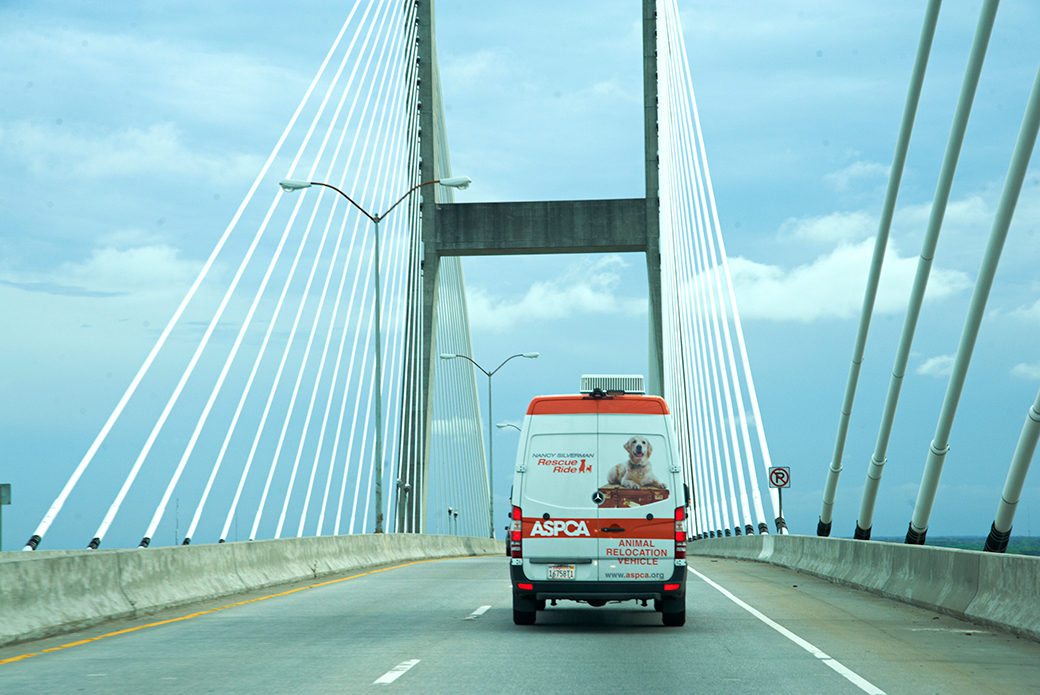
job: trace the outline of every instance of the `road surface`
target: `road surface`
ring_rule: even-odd
[[[629,602],[595,609],[566,601],[539,614],[534,627],[513,626],[506,557],[485,557],[414,563],[229,598],[131,621],[117,621],[83,632],[0,649],[0,691],[3,695],[53,693],[381,693],[697,693],[748,694],[935,693],[1034,693],[1040,682],[1040,644],[839,586],[796,572],[752,562],[691,557],[685,627],[663,627],[658,613]]]

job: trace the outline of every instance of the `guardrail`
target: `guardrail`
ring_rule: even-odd
[[[875,594],[1013,633],[1040,642],[1040,558],[935,547],[793,535],[756,535],[700,540],[689,544],[688,554],[759,561],[800,571]]]
[[[504,542],[479,538],[410,534],[332,536],[121,550],[0,552],[0,646],[75,631],[113,619],[135,617],[186,604],[223,597],[256,589],[312,579],[378,565],[426,559],[493,554],[504,555]]]

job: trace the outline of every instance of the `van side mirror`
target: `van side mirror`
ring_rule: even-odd
[[[685,495],[685,507],[689,508],[692,502],[692,498],[690,488],[688,484],[684,482],[683,486]]]

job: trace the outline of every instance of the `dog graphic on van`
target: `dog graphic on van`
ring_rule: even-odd
[[[627,461],[616,465],[608,472],[607,483],[611,485],[619,485],[625,488],[637,490],[649,486],[661,486],[660,481],[653,473],[650,461],[652,446],[643,436],[633,436],[623,445],[629,455]]]

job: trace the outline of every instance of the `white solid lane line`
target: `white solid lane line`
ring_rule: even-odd
[[[688,567],[689,571],[717,590],[732,601],[781,634],[817,658],[865,692],[871,695],[885,695],[884,692],[813,645],[769,618],[756,609],[739,599],[730,592],[704,575],[696,571],[692,567]]]
[[[420,662],[418,658],[401,663],[372,683],[374,684],[388,684],[392,683],[403,674]]]
[[[492,607],[489,605],[485,605],[478,608],[464,620],[474,620],[482,615]]]

